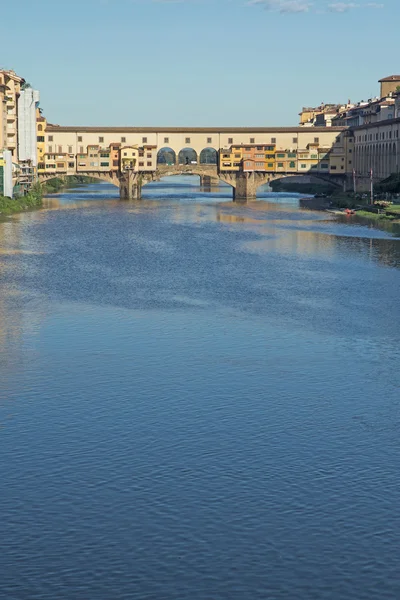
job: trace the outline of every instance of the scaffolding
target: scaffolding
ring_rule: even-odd
[[[33,164],[31,160],[27,160],[19,162],[19,166],[17,178],[17,188],[20,195],[25,195],[30,191],[36,180],[36,169]]]

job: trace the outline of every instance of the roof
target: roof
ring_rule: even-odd
[[[264,134],[271,133],[306,133],[304,127],[295,126],[291,127],[221,127],[223,128],[212,127],[208,128],[204,127],[95,127],[91,126],[87,127],[81,126],[76,127],[72,126],[63,126],[51,124],[47,124],[46,132],[81,133],[162,133],[201,133],[205,134],[210,133],[220,134],[239,133],[245,134],[256,133]],[[334,131],[343,131],[343,127],[320,128],[327,133]]]
[[[379,80],[379,83],[384,82],[396,81],[400,81],[400,75],[393,75],[389,76]]]

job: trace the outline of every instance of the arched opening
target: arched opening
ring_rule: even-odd
[[[171,166],[176,164],[176,155],[175,151],[171,148],[167,147],[163,147],[165,148],[160,149],[157,155],[157,164],[160,165],[164,165]]]
[[[213,148],[206,148],[201,151],[200,156],[200,164],[211,165],[217,165],[218,163],[218,155],[217,151]]]
[[[43,131],[43,127],[40,123],[38,126],[38,131]]]
[[[179,152],[178,159],[178,163],[176,164],[183,165],[197,164],[198,160],[197,152],[194,149],[190,148],[184,148]]]

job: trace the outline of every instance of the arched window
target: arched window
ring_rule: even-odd
[[[162,165],[166,165],[170,166],[176,164],[176,154],[174,150],[168,147],[163,147],[165,148],[160,149],[157,155],[157,164]]]
[[[184,148],[179,152],[178,159],[178,164],[180,165],[184,165],[197,164],[198,159],[197,154],[195,150],[191,148]]]

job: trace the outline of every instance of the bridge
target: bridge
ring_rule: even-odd
[[[119,187],[121,199],[140,199],[143,186],[167,176],[183,174],[198,175],[203,183],[220,180],[233,187],[233,199],[245,201],[256,197],[258,187],[279,178],[303,175],[312,176],[339,186],[345,186],[351,169],[347,166],[348,146],[352,144],[351,134],[343,127],[319,128],[294,127],[288,128],[160,128],[67,127],[46,124],[43,137],[44,143],[38,169],[39,182],[70,175],[83,175],[101,179]]]

